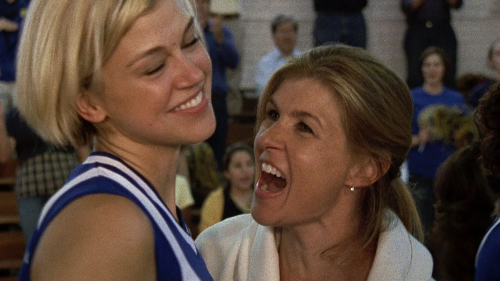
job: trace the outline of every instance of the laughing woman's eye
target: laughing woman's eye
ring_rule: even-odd
[[[297,127],[299,131],[312,134],[314,133],[312,129],[306,124],[303,122],[301,122],[297,124]]]
[[[279,114],[276,110],[272,109],[271,109],[267,111],[267,117],[272,120],[274,121],[278,120],[279,116]]]

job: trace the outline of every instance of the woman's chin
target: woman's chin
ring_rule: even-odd
[[[196,125],[196,128],[192,128],[191,135],[192,133],[193,139],[193,143],[201,142],[206,140],[212,136],[215,131],[216,124],[214,115],[212,114],[208,114],[204,120]]]
[[[265,210],[261,206],[257,205],[253,201],[251,209],[251,214],[254,220],[261,225],[268,226],[275,226],[277,225],[276,214],[275,212],[269,212]]]

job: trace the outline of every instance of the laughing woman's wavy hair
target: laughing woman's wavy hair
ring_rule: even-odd
[[[277,71],[269,81],[259,102],[256,128],[259,128],[265,116],[265,104],[285,80],[307,78],[315,79],[331,90],[332,94],[340,104],[343,128],[352,153],[369,154],[378,164],[381,172],[383,164],[391,163],[388,171],[373,184],[359,190],[364,190],[359,203],[362,218],[360,227],[367,246],[376,241],[379,232],[388,225],[383,225],[385,208],[390,208],[398,215],[409,232],[419,239],[423,239],[422,226],[410,191],[400,178],[400,167],[405,159],[411,143],[411,125],[413,109],[412,99],[406,83],[392,71],[374,58],[366,51],[358,48],[341,45],[334,45],[315,48],[288,63]]]

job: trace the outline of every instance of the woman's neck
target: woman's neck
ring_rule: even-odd
[[[423,87],[425,91],[429,94],[434,95],[439,95],[443,91],[444,85],[441,83],[424,83]]]
[[[288,228],[284,227],[281,233],[280,244],[279,249],[281,280],[366,280],[371,269],[375,255],[376,246],[374,245],[365,248],[362,236],[353,227],[351,231],[342,232],[329,229],[324,229],[321,231],[315,230],[311,232],[298,233]]]
[[[175,200],[175,182],[177,166],[177,162],[180,151],[180,146],[176,148],[174,147],[169,148],[165,147],[157,147],[138,144],[127,139],[118,141],[109,142],[99,137],[96,142],[96,150],[106,152],[115,155],[134,169],[145,178],[149,181],[176,219],[177,219]],[[120,145],[115,145],[117,143]]]

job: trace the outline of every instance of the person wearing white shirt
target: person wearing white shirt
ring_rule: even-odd
[[[267,82],[275,71],[286,63],[289,58],[298,56],[301,53],[295,48],[297,39],[298,23],[291,15],[283,14],[279,14],[272,20],[271,27],[272,37],[275,47],[272,51],[267,54],[259,61],[254,75],[256,95],[260,96]]]

